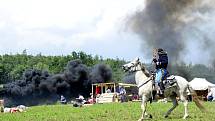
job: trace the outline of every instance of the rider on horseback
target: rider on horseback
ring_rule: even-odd
[[[167,52],[164,50],[160,48],[157,49],[154,49],[153,52],[153,60],[152,60],[155,64],[156,71],[155,78],[155,83],[158,84],[159,88],[160,86],[160,94],[163,94],[164,92],[164,88],[165,90],[163,82],[167,77],[168,73],[167,69],[168,63],[168,59]]]

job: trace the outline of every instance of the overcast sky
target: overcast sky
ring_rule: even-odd
[[[125,31],[126,26],[125,23],[126,16],[132,13],[138,9],[143,8],[144,4],[144,0],[0,0],[0,54],[13,54],[20,53],[25,49],[27,49],[28,54],[37,54],[41,52],[44,55],[65,55],[69,54],[73,51],[83,51],[89,54],[102,56],[106,58],[115,58],[117,57],[121,59],[131,60],[138,56],[143,56],[141,52],[140,41],[137,35],[136,35],[131,32]]]

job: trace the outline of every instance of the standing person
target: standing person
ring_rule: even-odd
[[[156,49],[158,48],[154,49],[153,52],[153,60],[152,60],[155,65],[156,72],[155,77],[155,83],[158,84],[159,88],[160,86],[160,94],[163,94],[164,92],[165,87],[164,89],[164,87],[163,80],[166,79],[168,73],[167,69],[168,63],[168,59],[167,52],[161,48]]]
[[[101,87],[100,86],[96,86],[96,90],[95,93],[96,95],[101,94]]]

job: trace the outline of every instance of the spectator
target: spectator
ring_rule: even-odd
[[[60,100],[61,104],[67,104],[67,100],[66,99],[62,94]]]
[[[95,92],[96,96],[97,94],[101,94],[101,87],[100,86],[96,86],[96,90]]]
[[[75,98],[79,101],[78,102],[83,104],[87,101],[85,101],[83,96],[82,96],[80,93],[78,98]]]
[[[106,91],[106,93],[111,93],[111,90],[109,86]]]
[[[208,101],[213,101],[213,93],[211,89],[208,89],[208,93],[207,98]]]
[[[120,88],[120,96],[121,102],[125,102],[126,100],[126,91],[122,85]]]
[[[137,94],[133,93],[132,96],[132,100],[138,100],[139,98],[139,96]]]
[[[91,97],[88,99],[88,103],[91,104],[95,103],[95,101],[94,97],[92,93],[90,93]]]

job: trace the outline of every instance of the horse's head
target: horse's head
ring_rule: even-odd
[[[125,64],[122,66],[123,70],[127,72],[127,71],[132,72],[136,71],[136,70],[139,64],[140,66],[141,63],[139,58],[135,58],[134,60],[126,64]]]

